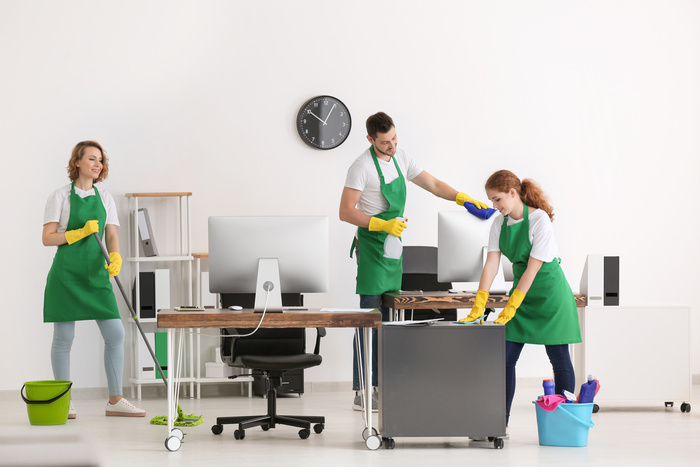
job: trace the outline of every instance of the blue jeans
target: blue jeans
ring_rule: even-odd
[[[390,313],[388,308],[381,305],[381,295],[360,295],[360,308],[377,308],[381,310],[383,321],[388,321]],[[378,386],[378,332],[375,327],[372,331],[372,384],[374,387]],[[357,344],[357,337],[353,341],[353,390],[357,391],[360,390],[360,385],[358,365]],[[359,342],[362,359],[362,363],[364,360],[364,338],[361,328]]]
[[[122,382],[124,358],[124,328],[120,319],[95,320],[100,330],[105,343],[104,352],[104,362],[110,396],[117,396],[122,395]],[[51,350],[51,360],[55,380],[70,381],[70,356],[75,330],[75,321],[68,322],[55,322],[53,340]]]
[[[569,352],[569,347],[567,343],[560,345],[545,345],[546,351],[553,368],[555,387],[555,394],[562,394],[563,389],[573,393],[575,390],[575,375]],[[508,424],[512,403],[514,397],[516,381],[516,376],[515,367],[524,345],[523,343],[518,343],[506,340],[506,426]]]

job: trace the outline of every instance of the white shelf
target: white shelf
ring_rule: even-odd
[[[178,304],[193,304],[193,280],[192,267],[194,260],[191,245],[191,226],[190,203],[191,192],[160,192],[158,193],[129,193],[125,195],[128,200],[130,225],[129,232],[129,254],[126,261],[132,264],[134,291],[134,308],[138,316],[140,313],[140,265],[157,263],[170,262],[187,270],[182,270],[182,283],[173,289],[180,292],[180,298]],[[177,214],[173,218],[177,219],[177,226],[167,225],[162,229],[174,229],[179,235],[179,247],[169,248],[174,254],[162,256],[141,257],[138,223],[139,200],[151,198],[176,198],[178,205]],[[146,379],[138,378],[140,369],[144,363],[143,359],[152,357],[141,355],[142,339],[140,333],[134,330],[131,341],[133,358],[132,375],[132,397],[135,385],[138,393],[137,399],[141,399],[141,385],[163,384],[162,379]],[[184,343],[183,355],[185,359],[180,383],[190,383],[190,394],[194,396],[194,345],[191,333]],[[147,332],[166,332],[157,328],[157,318],[138,319],[147,328]],[[170,308],[170,299],[167,303],[163,302],[160,307]]]
[[[195,379],[195,382],[198,384],[215,383],[246,382],[253,382],[254,380],[253,376],[249,376],[241,375],[233,379],[229,378],[210,378],[206,377]]]
[[[126,261],[133,262],[145,263],[154,262],[179,261],[191,261],[195,258],[191,255],[187,255],[183,256],[163,256],[141,257],[128,257]]]

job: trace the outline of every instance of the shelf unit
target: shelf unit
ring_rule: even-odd
[[[140,319],[140,286],[139,282],[141,264],[163,262],[178,264],[181,268],[184,296],[178,305],[193,305],[193,259],[191,244],[191,217],[190,204],[191,192],[157,192],[155,193],[129,193],[125,195],[129,203],[129,255],[126,260],[132,264],[134,291],[134,309],[139,317],[139,321],[145,332],[160,332],[156,327],[156,318]],[[179,244],[179,250],[174,255],[145,257],[140,256],[140,243],[138,219],[139,200],[150,198],[177,198],[179,208],[177,213]],[[141,355],[139,349],[141,336],[137,329],[132,328],[132,376],[129,380],[132,385],[132,398],[141,399],[141,386],[146,385],[163,384],[156,370],[156,378],[150,379],[144,379],[137,377],[141,362]],[[180,382],[189,384],[189,393],[191,398],[194,393],[194,377],[193,340],[191,332],[182,352],[189,352],[184,364],[185,365]]]
[[[201,328],[196,329],[195,354],[195,376],[194,380],[196,387],[196,398],[200,400],[201,394],[201,385],[219,383],[219,384],[240,383],[248,383],[247,388],[247,393],[248,397],[252,397],[252,384],[254,380],[253,376],[241,375],[237,375],[236,379],[207,377],[202,375],[201,352],[202,352],[201,333]],[[208,253],[193,253],[195,272],[194,303],[201,307],[203,306],[201,273],[201,259],[208,259]],[[217,294],[216,302],[216,306],[220,307],[220,298]],[[241,392],[242,394],[245,386],[241,386]]]

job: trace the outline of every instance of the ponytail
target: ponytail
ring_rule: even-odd
[[[534,180],[530,179],[525,179],[521,182],[516,175],[507,170],[500,170],[491,175],[486,183],[485,188],[499,191],[504,193],[509,192],[511,188],[515,189],[523,203],[527,206],[531,206],[545,211],[552,222],[554,219],[553,208],[549,203],[547,197]]]

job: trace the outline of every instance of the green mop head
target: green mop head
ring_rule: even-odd
[[[192,414],[185,415],[182,410],[178,404],[177,411],[178,415],[176,420],[174,422],[174,426],[185,427],[189,427],[196,426],[204,422],[201,415],[199,416]],[[150,420],[150,424],[159,425],[167,425],[167,416],[157,416]]]

